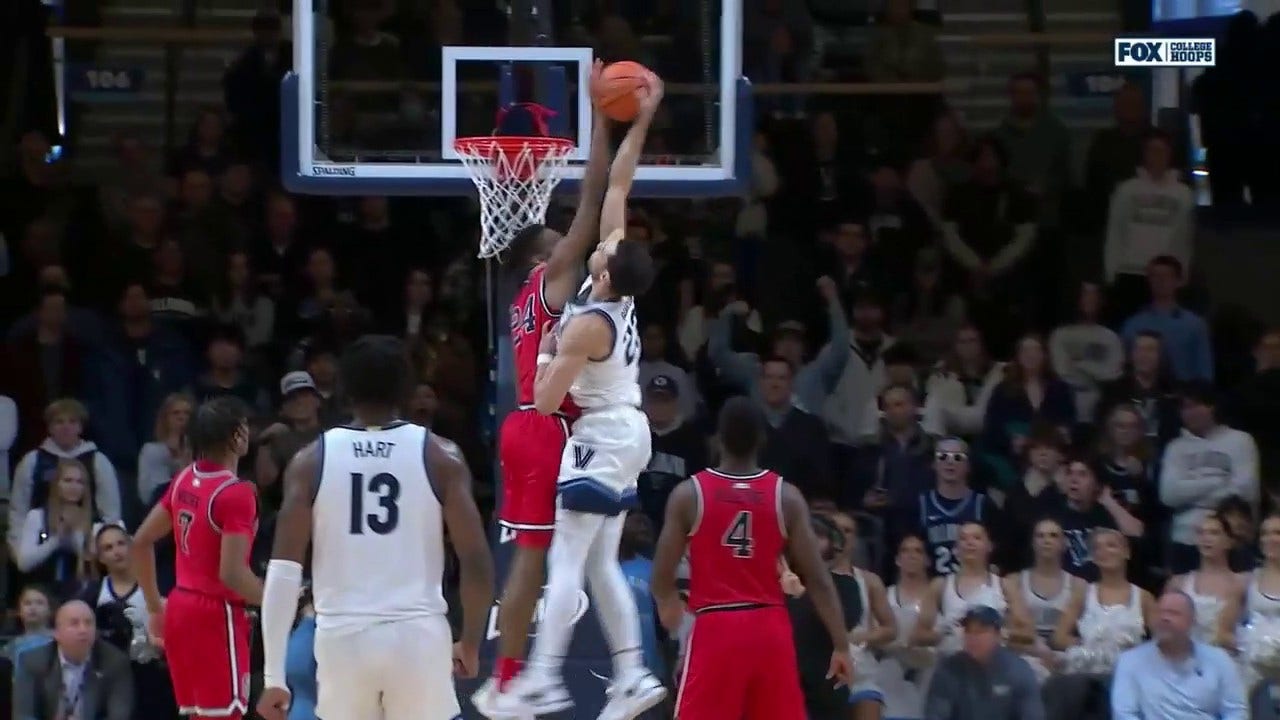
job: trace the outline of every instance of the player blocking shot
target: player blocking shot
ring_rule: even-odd
[[[237,477],[236,466],[249,450],[248,408],[236,398],[220,397],[199,405],[189,425],[196,460],[175,475],[166,493],[145,519],[135,535],[130,551],[135,573],[149,610],[152,636],[161,639],[180,711],[184,716],[238,720],[248,712],[250,624],[245,606],[261,604],[263,584],[250,568],[249,557],[258,522],[256,486]],[[160,596],[157,583],[154,544],[170,534],[175,542],[176,587],[165,600]]]
[[[544,612],[528,666],[494,702],[490,718],[512,718],[561,712],[574,704],[562,680],[563,663],[573,630],[573,618],[585,575],[614,661],[614,672],[601,720],[629,720],[664,699],[667,690],[643,665],[636,603],[617,557],[626,511],[635,506],[637,478],[651,457],[648,421],[639,408],[641,400],[638,380],[639,342],[633,297],[646,292],[654,276],[653,262],[641,241],[624,239],[626,204],[647,132],[663,94],[662,82],[649,72],[637,116],[613,160],[601,214],[599,244],[589,258],[590,287],[584,299],[568,306],[555,332],[543,337],[534,390],[535,408],[542,413],[554,413],[568,396],[582,411],[560,461],[555,531],[548,554]]]
[[[540,341],[578,289],[583,261],[596,241],[601,207],[609,165],[609,124],[603,114],[595,113],[589,157],[574,218],[564,237],[542,225],[531,225],[518,232],[508,249],[504,270],[524,279],[510,306],[510,336],[513,344],[518,406],[504,418],[499,434],[499,456],[503,495],[498,520],[505,538],[514,535],[515,547],[508,570],[498,616],[498,655],[491,677],[471,698],[478,711],[487,715],[495,692],[501,692],[521,668],[533,613],[542,590],[547,552],[554,528],[556,488],[560,459],[577,411],[569,397],[552,413],[543,414],[534,410],[534,385]],[[592,68],[591,83],[599,83],[601,65],[598,60]]]
[[[346,349],[339,363],[340,381],[352,403],[354,423],[329,430],[295,456],[284,473],[284,495],[263,597],[264,691],[256,709],[267,720],[284,720],[290,700],[284,674],[287,639],[296,613],[305,554],[311,546],[311,584],[316,615],[317,716],[336,719],[451,720],[461,716],[452,674],[474,678],[489,607],[493,600],[493,566],[481,517],[474,503],[469,472],[457,446],[421,426],[397,419],[396,409],[406,395],[410,374],[402,341],[388,336],[363,336]],[[446,552],[446,528],[460,567],[460,595],[463,617],[460,641],[454,646],[442,587]]]
[[[805,705],[797,674],[795,645],[778,569],[783,554],[800,576],[834,645],[828,677],[847,686],[853,673],[841,604],[810,524],[808,507],[798,490],[775,473],[759,467],[757,457],[765,438],[765,422],[760,410],[748,398],[736,397],[726,402],[718,418],[718,435],[722,452],[720,465],[701,471],[675,488],[670,497],[654,560],[650,586],[664,626],[674,633],[687,611],[676,588],[677,567],[688,550],[689,574],[688,610],[695,614],[674,714],[681,720],[805,720]]]

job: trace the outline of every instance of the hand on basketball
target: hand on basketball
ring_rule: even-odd
[[[477,676],[479,667],[479,648],[463,642],[458,642],[453,645],[453,669],[456,676],[463,678],[473,678]]]
[[[833,651],[830,662],[827,678],[836,680],[835,687],[849,687],[852,683],[854,667],[847,645]]]
[[[604,62],[597,58],[593,63],[589,76],[588,85],[592,98],[604,97],[608,95],[607,82],[603,76]],[[603,113],[597,113],[598,116],[604,117]]]
[[[290,705],[291,695],[287,688],[269,687],[263,689],[256,708],[259,715],[265,720],[285,720]]]
[[[665,85],[661,78],[651,72],[646,75],[646,92],[639,99],[640,113],[647,117],[652,117],[660,104],[665,92]]]

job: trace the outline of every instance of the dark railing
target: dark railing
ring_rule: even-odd
[[[249,45],[253,40],[249,29],[189,27],[125,26],[94,27],[56,26],[48,28],[47,36],[73,43],[104,43],[163,46],[166,50],[165,61],[167,72],[163,89],[164,121],[164,146],[170,148],[183,142],[185,128],[178,128],[179,81],[183,68],[183,50],[190,47],[207,46]],[[975,36],[961,35],[944,35],[940,38],[951,51],[975,53],[1011,52],[1020,50],[1028,52],[1028,66],[1035,66],[1034,58],[1061,48],[1110,48],[1112,33],[1056,33],[1026,32]],[[868,96],[962,94],[970,92],[963,82],[948,81],[940,83],[868,83],[816,82],[754,85],[753,90],[757,96],[815,95],[820,96]],[[416,81],[406,82],[345,82],[340,85],[353,92],[383,92],[408,89],[437,90],[439,83]],[[705,86],[693,84],[672,84],[667,87],[670,93],[696,95],[705,92]],[[194,23],[194,13],[181,12],[182,23]],[[497,84],[478,83],[465,86],[481,89]]]

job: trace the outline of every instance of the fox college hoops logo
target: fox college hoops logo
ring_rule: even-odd
[[[486,640],[491,641],[500,636],[498,621],[500,609],[500,602],[495,602],[489,613],[486,628]],[[579,590],[574,612],[569,623],[571,627],[584,617],[589,608],[589,598],[586,592]],[[534,624],[529,633],[531,637],[536,636],[538,626],[540,626],[545,616],[545,596],[537,601],[534,612]]]

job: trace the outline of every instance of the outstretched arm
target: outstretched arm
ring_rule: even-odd
[[[605,194],[601,212],[599,237],[601,242],[607,241],[615,234],[625,230],[627,201],[650,125],[664,94],[664,82],[651,72],[647,78],[647,91],[640,101],[640,111],[622,142],[614,159],[609,174],[608,188]]]
[[[650,589],[657,605],[661,622],[671,632],[676,632],[685,613],[676,584],[676,572],[687,547],[689,537],[697,517],[697,495],[693,480],[685,480],[674,489],[668,499],[663,527],[657,545],[651,572]]]
[[[555,331],[548,331],[544,335],[538,358],[538,364],[534,390],[535,409],[541,414],[551,414],[559,408],[578,374],[591,359],[603,356],[608,350],[612,342],[612,326],[599,313],[585,313],[574,317],[561,328],[562,336],[558,340]]]
[[[265,688],[286,689],[285,664],[288,638],[297,609],[302,580],[302,564],[312,533],[312,504],[321,463],[319,442],[313,442],[298,452],[289,464],[284,475],[284,499],[278,515],[272,555],[268,567],[263,598],[261,619],[263,639]]]
[[[610,144],[610,124],[603,112],[595,111],[593,115],[592,135],[587,164],[580,189],[578,205],[573,220],[564,237],[556,243],[547,261],[544,276],[544,294],[547,304],[552,308],[562,308],[577,291],[579,278],[585,255],[599,241],[598,232],[601,205],[606,185],[609,164]],[[603,65],[598,59],[592,67],[591,82],[593,86],[599,82]]]

